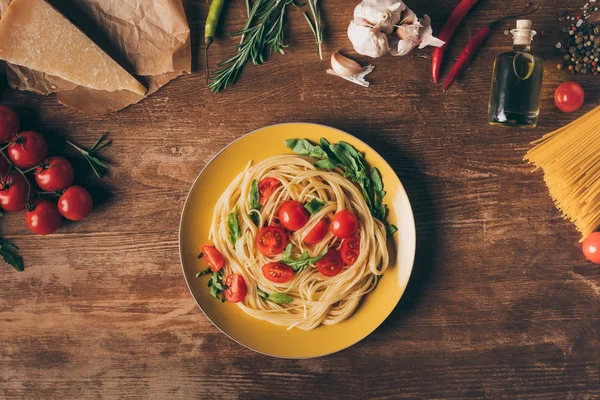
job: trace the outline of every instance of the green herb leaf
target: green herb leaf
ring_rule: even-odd
[[[249,195],[250,197],[249,201],[251,210],[252,209],[259,210],[260,212],[261,206],[259,201],[260,199],[260,194],[258,185],[258,181],[256,179],[252,181],[250,193]]]
[[[305,139],[289,139],[285,141],[285,145],[291,150],[300,155],[309,156],[314,157],[320,159],[327,159],[327,153],[319,146],[314,145]]]
[[[286,304],[291,303],[294,299],[284,293],[280,293],[278,292],[269,294],[262,290],[261,288],[257,287],[257,291],[258,295],[268,301],[275,302],[273,303],[280,304]]]
[[[317,213],[324,207],[325,203],[325,202],[320,200],[316,198],[313,198],[304,206],[307,211],[312,215],[316,214]]]
[[[260,222],[260,217],[258,211],[254,210],[249,213],[249,217],[255,225],[255,226],[259,226]]]
[[[207,271],[203,271],[200,273],[196,274],[197,278],[200,274],[208,273],[212,272],[212,274],[207,284],[208,287],[210,287],[210,294],[214,297],[224,302],[225,298],[220,296],[222,292],[227,289],[227,286],[223,284],[223,270],[219,270],[218,272],[213,272],[209,269]]]
[[[207,268],[207,269],[196,273],[196,278],[198,278],[198,277],[212,273],[212,270],[210,268]]]
[[[3,239],[0,239],[0,255],[8,265],[12,266],[16,271],[22,272],[24,269],[24,265],[22,257],[15,253],[18,251],[18,247],[7,241]]]
[[[236,205],[236,210],[228,215],[228,223],[227,221],[229,232],[229,238],[234,248],[237,241],[241,236],[241,230],[239,224],[238,218],[239,214],[239,209]]]
[[[398,229],[395,225],[391,224],[387,226],[386,230],[388,235],[391,235],[397,231],[398,231]]]
[[[310,257],[307,251],[304,251],[298,258],[294,260],[291,255],[292,247],[293,247],[291,243],[286,246],[283,255],[282,262],[287,265],[291,267],[295,272],[299,272],[304,270],[308,265],[315,263],[325,256],[327,252],[328,248],[327,247],[319,254],[313,257]]]

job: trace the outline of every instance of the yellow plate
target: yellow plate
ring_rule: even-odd
[[[186,282],[197,304],[214,325],[235,341],[253,350],[273,356],[291,358],[306,358],[322,356],[344,349],[356,343],[371,333],[387,318],[399,301],[407,285],[414,260],[416,238],[414,220],[408,197],[398,177],[384,159],[365,143],[342,131],[326,126],[303,123],[290,123],[266,127],[245,135],[218,153],[199,175],[189,192],[182,214],[179,239],[181,261]],[[234,304],[222,303],[211,296],[206,286],[208,277],[196,278],[195,273],[206,268],[203,261],[196,259],[203,245],[207,243],[213,209],[220,195],[250,160],[259,161],[275,155],[292,153],[284,146],[284,140],[291,138],[306,138],[317,143],[321,136],[333,143],[345,141],[365,153],[365,159],[371,167],[377,167],[381,172],[387,194],[384,200],[389,209],[388,221],[400,229],[393,237],[397,248],[395,261],[385,273],[375,290],[366,296],[352,317],[342,323],[331,326],[321,326],[311,331],[291,330],[250,317]]]

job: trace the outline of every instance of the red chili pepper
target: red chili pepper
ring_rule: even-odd
[[[490,35],[494,27],[499,23],[507,19],[522,17],[534,13],[541,7],[541,2],[535,9],[516,15],[505,17],[494,22],[480,29],[470,40],[462,51],[444,83],[443,89],[445,92],[463,72],[480,47]]]
[[[434,49],[432,60],[432,73],[434,82],[438,83],[439,79],[441,64],[443,60],[444,53],[449,41],[451,40],[457,27],[465,16],[470,10],[479,0],[462,0],[454,9],[439,33],[438,38],[446,43],[442,46]]]

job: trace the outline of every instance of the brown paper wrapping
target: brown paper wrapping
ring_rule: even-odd
[[[148,87],[147,95],[152,93],[179,75],[191,72],[191,57],[190,32],[181,0],[75,0],[71,2],[56,2],[51,1],[60,11],[137,78]],[[21,66],[7,63],[7,78],[11,87],[46,95],[55,92],[59,102],[91,114],[103,114],[116,111],[138,102],[144,97],[125,91],[102,91],[75,84],[66,80]],[[11,0],[0,0],[0,17],[8,6]],[[101,36],[111,49],[107,49],[90,31],[95,32],[97,36]]]

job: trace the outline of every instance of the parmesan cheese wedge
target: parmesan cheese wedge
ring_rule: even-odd
[[[80,86],[98,91],[119,92],[127,91],[142,97],[146,92],[146,88],[100,48],[57,10],[44,0],[13,0],[0,20],[0,59],[16,65],[25,67],[36,72],[49,75]]]

